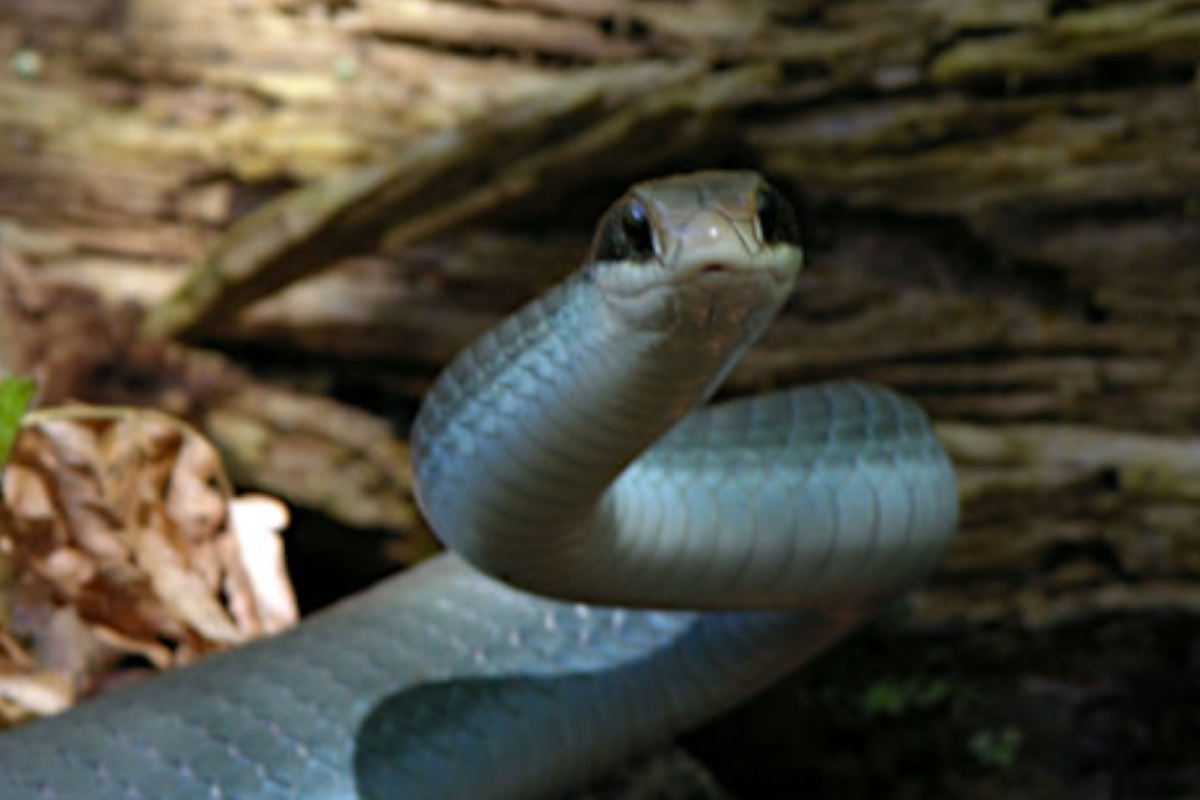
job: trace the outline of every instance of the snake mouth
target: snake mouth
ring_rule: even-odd
[[[682,274],[689,274],[693,276],[714,276],[730,278],[737,278],[763,272],[769,272],[760,265],[749,263],[741,263],[729,260],[721,260],[719,261],[707,261],[696,264],[686,271],[681,271]]]
[[[704,262],[692,268],[690,274],[702,279],[714,279],[720,282],[732,281],[739,282],[747,279],[760,280],[765,277],[773,283],[790,285],[795,277],[794,272],[779,265],[758,263],[754,264],[738,263],[734,261],[721,260]]]

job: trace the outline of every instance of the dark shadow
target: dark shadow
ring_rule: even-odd
[[[489,794],[501,788],[496,782],[508,783],[511,790],[533,777],[532,761],[543,765],[556,743],[541,741],[535,732],[557,724],[552,716],[565,695],[578,690],[591,679],[584,677],[461,679],[425,684],[391,694],[374,708],[359,728],[354,751],[354,773],[359,797],[365,800],[469,796],[473,783],[487,781]],[[487,735],[508,725],[512,730],[500,740]],[[506,725],[496,724],[501,717]]]
[[[630,747],[577,747],[588,737],[583,729],[564,730],[564,725],[583,726],[593,723],[595,717],[571,718],[565,712],[582,696],[594,697],[606,689],[604,676],[575,675],[555,678],[485,678],[441,681],[398,692],[376,706],[359,728],[353,764],[358,797],[364,800],[411,798],[494,796],[536,796],[567,791],[580,783],[572,769],[587,770],[592,778],[607,776],[602,785],[593,785],[568,797],[624,797],[637,790],[642,798],[724,798],[708,772],[676,751],[627,762],[634,756]],[[495,730],[507,731],[497,739]]]

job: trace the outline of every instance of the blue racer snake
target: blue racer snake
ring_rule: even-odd
[[[758,338],[791,293],[802,262],[795,217],[786,201],[755,172],[705,172],[638,184],[612,206],[601,222],[586,266],[483,337],[448,367],[426,399],[412,433],[418,499],[432,527],[452,550],[321,613],[285,634],[90,702],[71,712],[0,736],[0,800],[350,800],[354,798],[530,798],[552,796],[737,703],[787,672],[935,569],[957,526],[958,500],[954,471],[922,411],[911,401],[877,385],[833,383],[704,406],[739,356]]]

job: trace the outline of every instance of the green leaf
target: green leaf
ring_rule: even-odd
[[[885,716],[892,717],[900,715],[905,709],[909,700],[907,688],[891,681],[882,680],[872,684],[862,698],[862,707],[869,716]]]
[[[976,732],[968,742],[968,748],[977,761],[985,766],[998,769],[1008,768],[1015,763],[1024,736],[1018,728],[1010,726],[999,730],[986,729]]]
[[[0,380],[0,466],[6,463],[24,415],[33,397],[36,387],[32,380],[16,377],[8,377]]]
[[[952,693],[952,686],[943,679],[922,680],[914,679],[902,682],[881,680],[871,685],[861,698],[861,707],[868,716],[896,717],[910,712],[931,709],[946,701]]]

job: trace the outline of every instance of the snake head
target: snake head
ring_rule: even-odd
[[[796,216],[789,202],[758,173],[746,171],[706,171],[637,184],[613,204],[598,225],[590,257],[592,278],[622,323],[643,330],[669,330],[684,334],[703,334],[728,330],[753,337],[773,317],[792,290],[803,261]]]

